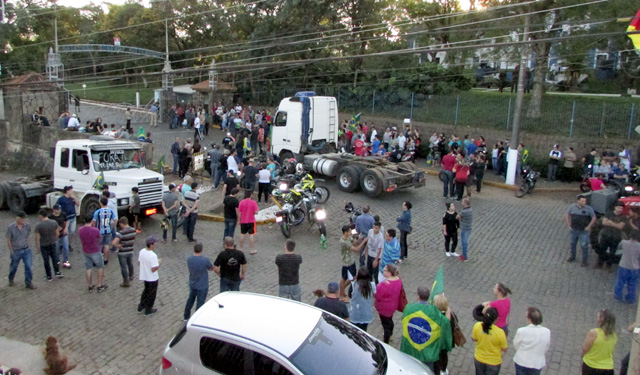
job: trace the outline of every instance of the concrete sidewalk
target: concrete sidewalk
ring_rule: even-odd
[[[16,368],[22,371],[22,374],[29,375],[34,375],[45,374],[44,370],[46,363],[44,359],[44,345],[40,346],[32,345],[0,336],[0,368],[6,371],[10,368]],[[81,375],[82,373],[74,369],[66,373],[69,375]],[[66,355],[62,347],[61,354]],[[73,364],[74,362],[70,360],[69,363]]]

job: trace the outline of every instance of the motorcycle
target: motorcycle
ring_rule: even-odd
[[[296,174],[287,174],[277,175],[272,183],[273,191],[272,195],[277,196],[279,195],[274,192],[276,188],[283,194],[288,192],[292,188],[298,188],[311,193],[316,196],[316,202],[319,204],[323,204],[327,202],[330,196],[330,192],[326,187],[316,186],[315,181],[325,181],[322,179],[314,179],[314,177],[303,169],[302,164],[296,164]]]
[[[356,207],[350,202],[348,202],[345,206],[345,208],[344,208],[346,212],[351,214],[349,221],[352,236],[357,234],[357,232],[355,229],[355,223],[357,218],[361,215],[362,215],[362,208],[360,207]]]
[[[516,189],[515,194],[516,197],[520,198],[527,194],[531,193],[535,187],[537,180],[540,175],[540,173],[532,170],[530,166],[523,166],[522,168],[523,178],[520,186]]]
[[[281,211],[276,212],[276,221],[280,226],[282,233],[286,238],[290,238],[291,232],[291,227],[301,225],[306,217],[311,225],[316,224],[320,232],[321,236],[326,236],[326,226],[324,222],[326,218],[326,211],[318,204],[316,195],[304,190],[300,188],[294,188],[288,193],[282,195],[285,202]]]

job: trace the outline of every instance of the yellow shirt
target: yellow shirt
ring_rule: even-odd
[[[605,335],[604,331],[600,328],[596,328],[596,332],[597,336],[590,350],[583,356],[583,360],[586,365],[594,369],[610,370],[614,368],[613,355],[612,357],[617,341],[617,335],[614,333],[608,336]]]
[[[478,322],[473,326],[472,336],[477,342],[475,350],[474,358],[480,362],[490,365],[500,365],[502,361],[502,349],[506,349],[508,346],[505,333],[502,329],[494,325],[491,326],[488,334],[483,333],[482,322]]]

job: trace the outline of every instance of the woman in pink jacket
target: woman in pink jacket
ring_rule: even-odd
[[[383,274],[386,278],[384,281],[377,285],[375,296],[375,307],[379,314],[384,334],[383,342],[388,344],[394,328],[393,317],[394,312],[397,310],[399,304],[400,294],[403,286],[402,281],[399,277],[399,271],[396,265],[392,264],[386,264],[383,270]]]

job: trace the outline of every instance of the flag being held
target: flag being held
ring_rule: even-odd
[[[102,171],[98,177],[97,176],[95,183],[94,181],[93,188],[94,188],[98,190],[102,190],[105,184],[105,181],[104,174]]]
[[[439,294],[444,293],[444,284],[443,267],[444,266],[440,265],[434,281],[432,287],[430,297],[430,303],[433,303],[433,299],[435,295]]]

